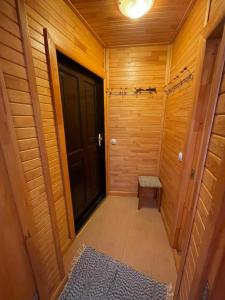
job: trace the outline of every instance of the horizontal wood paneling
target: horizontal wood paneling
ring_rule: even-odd
[[[47,28],[49,33],[57,45],[61,48],[76,53],[79,62],[99,74],[104,74],[104,49],[69,7],[61,0],[54,3],[51,1],[41,1],[43,0],[32,1],[26,0],[26,9],[33,60],[35,69],[36,81],[40,104],[42,121],[46,145],[54,198],[61,248],[64,252],[70,241],[70,234],[68,224],[66,203],[65,202],[64,189],[62,177],[57,138],[54,110],[50,86],[46,54],[44,42],[43,29]]]
[[[26,63],[16,5],[15,0],[3,0],[0,4],[0,66],[3,70],[10,106],[11,113],[15,129],[26,186],[30,200],[28,204],[31,209],[35,227],[40,254],[44,267],[42,271],[46,279],[46,287],[51,295],[60,282],[60,273],[58,267],[52,226],[49,208],[49,201],[46,186],[42,158],[40,151],[33,104],[34,99],[31,99],[30,86],[27,75],[28,70]],[[98,74],[104,76],[104,49],[89,30],[66,4],[62,1],[55,2],[38,0],[34,1],[26,0],[26,15],[29,26],[29,32],[36,77],[36,81],[40,104],[43,128],[47,150],[50,174],[61,245],[63,250],[67,247],[70,240],[61,171],[57,141],[53,107],[49,79],[48,69],[43,34],[43,27],[47,28],[57,44],[61,49],[66,48],[77,61]]]
[[[75,53],[71,56],[77,58],[77,61],[94,72],[100,74],[104,74],[104,50],[102,46],[84,25],[82,22],[66,4],[65,2],[61,0],[57,2],[57,4],[51,1],[35,0],[36,1],[27,0],[27,13],[30,30],[31,42],[34,49],[43,52],[44,48],[43,27],[47,28],[53,39],[60,49],[65,49],[65,45],[68,52]]]
[[[33,110],[29,89],[25,60],[23,52],[20,29],[18,21],[15,0],[7,1],[3,0],[0,4],[0,65],[4,74],[10,106],[11,114],[13,121],[20,153],[21,163],[23,168],[29,199],[27,205],[31,207],[32,215],[36,232],[36,237],[41,258],[44,268],[42,271],[47,280],[46,285],[50,293],[59,282],[59,271],[57,266],[54,242],[52,232],[52,228],[46,194],[45,183],[44,183],[42,163],[40,159],[39,143],[38,143]],[[34,209],[34,207],[41,207],[41,209]]]
[[[157,88],[157,95],[139,95],[137,98],[135,95],[119,96],[110,96],[108,100],[109,102],[109,116],[110,138],[117,138],[117,145],[110,145],[110,191],[137,192],[137,179],[138,175],[158,175],[158,167],[160,151],[164,111],[164,98],[163,87],[165,83],[167,56],[168,46],[148,46],[146,47],[136,47],[114,48],[109,50],[109,88],[126,88],[131,89],[137,87],[141,87],[146,88],[150,86]]]
[[[180,300],[189,299],[188,296],[190,292],[193,278],[195,273],[196,265],[199,255],[204,233],[206,228],[207,220],[209,214],[214,200],[213,197],[216,182],[218,179],[219,168],[221,165],[222,159],[221,159],[225,152],[225,110],[223,105],[223,101],[225,93],[224,87],[225,81],[225,77],[223,77],[219,94],[216,111],[214,117],[214,121],[213,126],[211,132],[211,136],[206,157],[203,176],[201,182],[200,192],[198,197],[197,208],[191,238],[190,244],[184,270],[184,274],[181,285],[180,294]],[[192,248],[196,248],[194,252],[193,251],[194,268],[189,277],[189,279],[187,275],[188,264],[190,263],[190,253]],[[219,126],[218,125],[218,118],[220,119]],[[182,296],[184,294],[187,296]]]
[[[176,224],[174,224],[178,206],[177,204],[178,190],[180,185],[180,181],[182,169],[182,162],[178,161],[178,152],[183,152],[187,135],[188,124],[193,105],[194,95],[193,87],[194,81],[192,81],[177,90],[169,95],[166,100],[164,138],[163,136],[160,170],[160,177],[162,181],[164,191],[162,199],[162,210],[167,230],[170,238],[171,238],[171,234]],[[197,56],[200,33],[204,25],[205,18],[207,7],[207,1],[201,0],[197,0],[191,12],[178,35],[177,36],[172,47],[171,78],[172,79],[186,66],[192,71],[195,81],[197,62]]]

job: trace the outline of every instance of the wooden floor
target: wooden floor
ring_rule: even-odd
[[[176,270],[173,255],[171,250],[160,214],[155,208],[148,207],[142,208],[139,212],[137,209],[138,199],[133,197],[126,197],[108,196],[102,203],[85,226],[78,235],[72,246],[66,254],[64,260],[67,272],[70,268],[73,257],[77,255],[77,251],[83,244],[91,246],[97,250],[105,253],[145,274],[162,282],[171,283],[174,290],[176,279]]]

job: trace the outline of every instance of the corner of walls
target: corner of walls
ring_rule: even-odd
[[[57,140],[57,129],[47,59],[43,31],[46,27],[62,52],[66,48],[71,58],[88,68],[93,72],[104,78],[104,48],[67,5],[63,0],[56,1],[30,0],[10,0],[11,9],[19,17],[11,28],[6,28],[7,35],[0,37],[0,41],[9,45],[12,49],[9,53],[12,64],[7,67],[7,58],[4,65],[7,69],[5,73],[6,81],[18,145],[29,198],[29,204],[32,214],[38,242],[37,246],[43,265],[42,271],[46,278],[45,283],[49,293],[49,298],[56,290],[64,274],[63,259],[64,251],[71,242],[70,232],[68,226],[68,216],[62,180],[62,172],[60,164],[60,152]],[[9,15],[8,22],[12,22]],[[53,219],[56,219],[54,224]]]
[[[109,130],[110,138],[117,138],[117,145],[109,145],[110,165],[110,192],[112,194],[137,196],[137,184],[139,175],[158,175],[159,169],[159,161],[161,145],[161,139],[165,104],[163,88],[165,84],[168,45],[147,45],[145,46],[127,46],[108,49],[109,57],[109,73],[108,77],[109,83],[109,87],[118,91],[121,87],[126,88],[130,91],[136,87],[142,87],[146,88],[150,86],[157,88],[157,94],[152,96],[146,95],[127,95],[123,97],[112,95],[109,98]]]
[[[162,154],[162,145],[164,136],[165,120],[165,113],[166,105],[167,95],[168,94],[164,93],[163,108],[163,114],[161,124],[162,132],[161,136],[160,153],[158,164],[158,176],[160,177],[161,156]],[[172,43],[167,46],[167,57],[166,66],[165,77],[165,81],[164,86],[165,86],[169,83],[170,79],[171,66],[172,52]]]
[[[175,235],[177,235],[176,220],[176,216],[178,207],[177,198],[181,178],[183,162],[178,161],[178,154],[180,151],[184,152],[188,131],[188,125],[191,115],[194,97],[194,84],[192,81],[191,83],[170,94],[167,98],[165,110],[165,119],[164,132],[161,155],[160,172],[160,176],[164,190],[162,198],[162,213],[169,237],[171,246],[174,246]],[[195,77],[197,67],[198,51],[197,51],[200,33],[205,23],[205,16],[208,11],[208,1],[201,0],[197,0],[184,23],[183,24],[172,45],[172,49],[170,73],[170,77],[173,78],[186,66],[191,70]]]
[[[104,119],[105,133],[105,146],[106,174],[106,194],[109,195],[110,189],[110,144],[109,125],[109,97],[107,93],[107,89],[109,88],[109,50],[108,48],[104,48],[104,69],[105,73],[104,84],[104,113],[105,121]]]
[[[166,67],[165,78],[165,82],[164,86],[165,86],[169,83],[170,79],[171,68],[172,52],[172,45],[173,45],[172,43],[167,46],[167,60]],[[161,139],[160,152],[160,156],[158,166],[158,174],[160,177],[161,165],[162,147],[164,135],[165,123],[165,119],[166,103],[167,97],[168,97],[166,93],[164,95],[164,101],[163,105],[164,105],[163,109],[162,126],[162,134]]]
[[[160,150],[160,156],[159,160],[158,169],[159,178],[161,179],[162,169],[161,170],[162,164],[162,154],[163,148],[162,150],[163,145],[165,128],[165,124],[166,108],[166,102],[168,97],[166,93],[165,92],[164,99],[163,117],[162,120],[162,132]],[[167,60],[165,78],[165,86],[169,83],[171,74],[171,70],[172,52],[172,48],[173,44],[172,43],[167,46]],[[168,236],[170,236],[170,229],[168,225],[167,220],[163,206],[161,206],[161,215],[166,231]]]

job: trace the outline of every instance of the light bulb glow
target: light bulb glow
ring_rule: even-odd
[[[119,8],[122,13],[123,14],[133,19],[136,19],[142,16],[151,9],[151,8],[153,4],[154,0],[120,0],[118,4],[119,4]]]

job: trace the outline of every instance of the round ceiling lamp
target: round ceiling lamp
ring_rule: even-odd
[[[152,7],[154,0],[119,0],[118,3],[119,8],[122,14],[130,18],[135,19],[139,18],[149,11]]]

